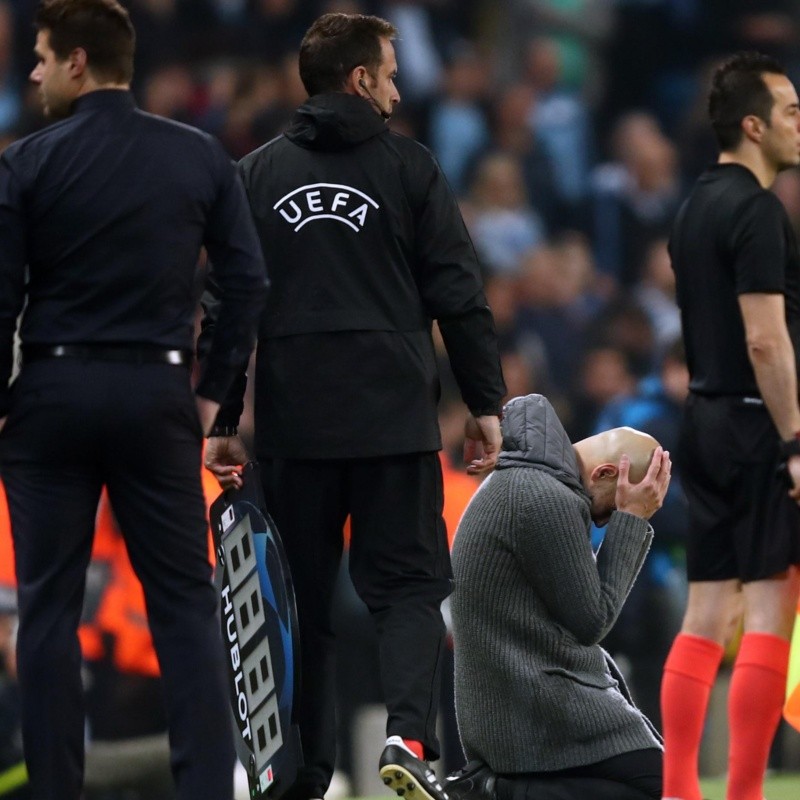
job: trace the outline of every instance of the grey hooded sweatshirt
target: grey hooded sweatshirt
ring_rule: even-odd
[[[615,665],[599,644],[615,621],[647,553],[654,531],[643,518],[617,511],[612,514],[602,546],[595,557],[590,545],[590,500],[581,482],[576,454],[551,404],[539,394],[512,399],[505,408],[503,449],[495,472],[483,483],[466,510],[457,530],[452,555],[455,583],[452,604],[455,652],[455,701],[460,734],[467,757],[483,759],[497,774],[551,771],[593,763],[633,750],[661,747],[659,734],[632,702]]]

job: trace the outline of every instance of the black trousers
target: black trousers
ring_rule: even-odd
[[[343,547],[343,527],[348,514],[352,517],[349,568],[355,589],[368,608],[376,627],[382,688],[388,712],[387,734],[422,741],[428,758],[438,758],[439,745],[435,731],[445,629],[439,605],[451,590],[451,568],[442,512],[444,486],[437,452],[370,459],[317,460],[260,459],[267,507],[282,537],[295,585],[301,644],[301,676],[296,718],[300,728],[305,764],[290,797],[297,800],[324,796],[334,768],[336,734],[334,640],[331,612],[332,600]]]
[[[143,585],[151,629],[162,672],[170,737],[172,766],[180,800],[232,800],[233,746],[216,597],[207,556],[207,528],[200,476],[202,436],[187,369],[178,366],[49,359],[26,364],[12,389],[12,406],[0,440],[0,466],[7,493],[15,548],[19,598],[18,663],[22,702],[24,748],[34,800],[79,800],[83,776],[84,698],[81,682],[81,655],[77,635],[99,495],[105,483],[133,565]]]
[[[554,772],[498,776],[497,787],[498,800],[660,800],[662,793],[662,752],[657,748],[629,752],[592,764]]]

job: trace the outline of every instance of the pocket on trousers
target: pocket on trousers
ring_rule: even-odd
[[[731,461],[738,463],[759,463],[778,459],[778,437],[775,427],[765,406],[755,404],[749,405],[738,402],[728,410],[729,420],[727,427],[727,445]]]

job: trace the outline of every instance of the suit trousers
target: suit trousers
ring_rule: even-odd
[[[593,800],[660,800],[662,791],[662,750],[651,748],[624,753],[593,764],[553,772],[498,776],[497,787],[497,800]]]
[[[343,530],[348,514],[351,520],[349,568],[355,590],[366,605],[376,626],[381,682],[388,713],[387,734],[422,741],[428,758],[438,758],[439,746],[435,731],[445,631],[440,605],[452,588],[449,553],[443,517],[443,484],[438,452],[428,452],[372,458],[303,460],[259,458],[267,506],[281,535],[295,586],[300,634],[301,676],[295,718],[299,725],[305,762],[289,800],[323,797],[333,773],[335,753],[335,666],[332,600],[343,549]]]
[[[151,630],[162,673],[171,748],[171,764],[180,800],[232,800],[233,745],[216,593],[211,583],[204,501],[200,478],[202,434],[187,368],[165,364],[134,364],[63,358],[38,360],[24,366],[12,388],[12,406],[0,437],[0,466],[8,498],[15,549],[19,604],[18,660],[25,755],[34,800],[79,800],[84,764],[84,697],[81,681],[81,653],[77,636],[100,491],[105,484],[135,571],[143,585]]]

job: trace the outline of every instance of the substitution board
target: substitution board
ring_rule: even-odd
[[[242,489],[225,491],[211,506],[210,517],[217,559],[215,581],[221,597],[221,620],[223,640],[228,656],[230,694],[236,737],[237,754],[247,773],[251,800],[278,800],[293,783],[302,760],[299,732],[292,720],[294,696],[298,689],[299,659],[296,610],[291,578],[277,529],[265,509],[257,465],[251,461],[244,467]]]

